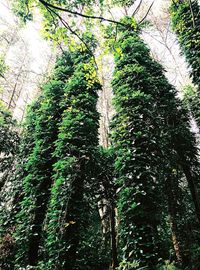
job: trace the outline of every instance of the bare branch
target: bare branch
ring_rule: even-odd
[[[52,9],[55,9],[65,12],[85,18],[92,19],[96,19],[101,21],[105,21],[117,24],[124,26],[128,26],[127,25],[118,21],[117,21],[110,19],[105,18],[100,16],[92,16],[84,14],[74,11],[64,8],[50,4],[43,0],[39,0],[39,2],[43,4],[46,7],[48,7]]]
[[[155,0],[151,3],[151,4],[147,11],[145,15],[139,23],[139,25],[145,20],[149,13],[155,1]]]
[[[143,0],[140,0],[139,4],[138,5],[134,11],[132,15],[133,16],[135,16],[138,11],[139,10]]]

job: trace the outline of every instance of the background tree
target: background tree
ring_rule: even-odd
[[[191,68],[191,74],[194,84],[198,86],[198,93],[200,86],[200,65],[198,60],[200,57],[200,42],[199,44],[200,34],[199,30],[200,24],[199,5],[197,0],[191,1],[193,0],[186,0],[182,1],[178,0],[173,0],[170,8],[172,25],[173,29],[177,35],[180,45],[188,63]]]
[[[0,249],[1,253],[0,260],[0,267],[3,269],[10,269],[12,257],[11,255],[13,248],[13,241],[12,234],[13,228],[9,225],[8,214],[8,210],[11,206],[10,202],[7,197],[10,197],[10,187],[12,184],[11,178],[16,168],[16,157],[18,152],[20,139],[19,138],[18,128],[16,122],[12,118],[11,113],[5,108],[4,104],[0,103],[1,108],[0,111],[0,179],[1,177],[0,184],[0,217],[1,215],[0,221],[1,225],[0,232]]]
[[[16,251],[16,267],[20,267],[25,265],[37,265],[39,244],[40,244],[42,226],[44,219],[52,181],[52,167],[55,160],[52,154],[54,150],[54,142],[57,138],[58,130],[57,126],[60,120],[62,110],[58,105],[63,96],[65,83],[71,74],[73,69],[68,55],[64,54],[60,60],[58,60],[52,80],[48,84],[44,85],[42,95],[40,99],[40,105],[38,110],[34,111],[34,116],[31,120],[34,127],[33,130],[29,129],[26,136],[33,138],[33,147],[26,157],[27,162],[25,168],[26,173],[22,177],[21,181],[23,181],[22,187],[23,197],[21,195],[20,210],[17,214],[17,227],[15,236],[17,248]],[[29,131],[33,131],[30,135]]]

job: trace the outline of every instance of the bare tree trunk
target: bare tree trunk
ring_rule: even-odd
[[[111,202],[110,216],[111,232],[111,240],[112,256],[112,268],[113,270],[117,268],[119,264],[118,261],[117,242],[117,237],[116,226],[115,215],[116,217],[115,212],[115,208],[113,204]]]

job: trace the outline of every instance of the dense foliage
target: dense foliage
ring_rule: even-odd
[[[63,53],[62,57],[58,60],[51,81],[43,86],[42,93],[38,100],[29,110],[24,132],[24,137],[22,144],[21,159],[27,163],[17,170],[18,181],[22,181],[22,193],[18,199],[20,202],[16,216],[17,227],[14,236],[16,243],[16,249],[15,268],[39,265],[40,269],[55,269],[75,269],[72,267],[80,267],[80,263],[84,265],[78,253],[89,252],[88,264],[94,265],[94,257],[84,237],[89,236],[90,221],[96,228],[91,230],[99,235],[100,229],[100,220],[98,216],[97,202],[95,197],[97,186],[95,178],[95,156],[98,144],[98,114],[96,110],[97,92],[101,88],[98,82],[93,58],[84,47],[80,46],[80,49],[69,53]],[[95,244],[101,241],[101,236],[90,240]],[[103,249],[95,256],[104,256]],[[91,47],[95,43],[91,42]]]
[[[0,103],[1,107],[0,112],[0,179],[1,177],[0,186],[0,225],[1,223],[0,232],[0,268],[5,269],[9,269],[11,261],[12,256],[13,244],[12,234],[13,230],[12,226],[10,226],[9,221],[9,211],[6,210],[6,207],[9,207],[10,203],[10,199],[12,190],[12,175],[16,168],[16,158],[19,148],[19,140],[20,142],[16,121],[13,120],[10,112],[5,108],[4,104]]]
[[[196,91],[197,90],[193,87],[189,85],[184,88],[184,101],[186,105],[190,111],[197,124],[197,125],[200,129],[200,93]]]
[[[95,165],[94,167],[95,154],[98,142],[97,136],[98,126],[98,113],[96,112],[97,90],[101,89],[96,77],[96,72],[90,55],[86,52],[82,52],[82,56],[78,54],[75,55],[75,59],[76,65],[72,76],[66,85],[64,91],[64,98],[61,105],[64,110],[61,117],[63,119],[58,127],[58,137],[54,144],[55,148],[53,155],[57,161],[53,166],[54,170],[53,179],[54,183],[51,192],[51,197],[47,213],[45,225],[46,238],[45,245],[45,267],[48,269],[58,268],[73,269],[76,261],[77,253],[77,249],[85,227],[89,226],[88,221],[90,212],[91,188],[95,181],[94,174]]]
[[[171,14],[172,26],[178,37],[182,50],[186,57],[186,59],[189,64],[191,68],[191,74],[193,81],[198,87],[198,92],[200,92],[200,65],[199,61],[200,57],[200,18],[199,14],[200,10],[198,1],[196,0],[191,1],[185,0],[184,1],[180,0],[173,0],[171,6]]]
[[[2,106],[0,110],[0,163],[1,161],[0,168],[0,173],[3,174],[8,174],[13,164],[15,156],[18,150],[19,141],[19,137],[17,129],[16,123],[17,122],[12,119],[11,113],[4,108],[3,104],[0,104]],[[0,189],[3,187],[4,183],[4,179],[6,179],[6,175],[5,177],[2,176],[0,184]]]
[[[34,111],[35,117],[32,119],[34,128],[31,132],[31,136],[33,139],[33,145],[31,151],[27,153],[25,169],[25,175],[23,175],[23,198],[20,204],[21,209],[17,215],[17,220],[18,226],[15,237],[17,241],[17,246],[16,265],[19,267],[29,264],[33,265],[37,264],[39,244],[41,237],[41,228],[45,215],[49,195],[49,191],[52,182],[51,178],[52,168],[54,161],[52,154],[54,150],[54,141],[56,140],[58,131],[56,127],[59,121],[61,114],[61,110],[58,104],[62,98],[64,92],[63,90],[65,82],[71,74],[71,68],[65,66],[68,57],[63,56],[62,62],[58,64],[58,69],[56,69],[54,77],[48,84],[43,87],[43,95],[40,99],[40,105],[39,109]],[[26,136],[30,136],[30,132],[27,132]]]
[[[138,266],[145,267],[148,269],[155,269],[156,265],[161,254],[159,248],[159,240],[157,229],[160,222],[159,206],[161,203],[159,194],[161,191],[162,201],[165,196],[165,192],[168,190],[168,202],[172,204],[173,192],[173,187],[166,189],[169,185],[177,186],[176,191],[181,181],[180,176],[184,173],[187,179],[196,208],[199,217],[198,198],[194,190],[198,185],[198,180],[199,174],[198,169],[197,150],[195,146],[195,141],[189,127],[189,118],[180,101],[177,100],[175,96],[176,92],[163,75],[163,68],[157,63],[151,59],[149,50],[140,38],[136,30],[125,31],[124,28],[116,45],[115,59],[116,65],[113,82],[114,98],[114,102],[116,113],[112,126],[112,139],[117,155],[115,163],[115,167],[118,174],[118,183],[120,190],[118,197],[118,207],[120,218],[120,241],[123,258],[131,264],[134,260],[138,260]],[[178,203],[178,194],[176,194],[175,202]],[[183,266],[185,260],[183,257],[181,262]]]
[[[69,1],[65,0],[19,0],[13,1],[13,9],[21,18],[23,22],[33,19],[35,5],[40,8],[43,19],[43,31],[46,37],[51,39],[62,48],[49,81],[41,87],[41,94],[28,109],[20,140],[10,113],[3,109],[0,113],[0,173],[2,177],[0,197],[2,201],[0,212],[1,231],[0,246],[0,268],[7,270],[17,269],[58,270],[134,270],[199,269],[200,213],[200,171],[198,151],[194,134],[190,131],[190,112],[199,126],[199,63],[194,59],[199,57],[198,41],[199,31],[199,7],[197,1],[176,0],[172,1],[171,12],[173,26],[191,69],[191,73],[195,87],[185,87],[183,103],[178,99],[176,90],[165,77],[163,67],[153,59],[149,49],[140,36],[140,27],[133,17],[126,17],[106,29],[104,39],[97,43],[91,30],[93,25],[99,39],[99,31],[104,31],[106,27],[91,22],[91,17],[103,22],[103,17],[97,18],[94,11],[98,10],[102,14],[112,6],[123,7],[126,15],[136,0],[122,0],[102,1],[80,0]],[[98,77],[98,62],[101,55],[99,48],[107,54],[109,48],[102,48],[102,43],[107,44],[114,57],[115,67],[112,79],[114,116],[111,122],[110,148],[99,147],[99,115],[97,111],[98,91],[102,89]],[[141,0],[134,13],[140,8]],[[100,65],[105,66],[102,58]]]

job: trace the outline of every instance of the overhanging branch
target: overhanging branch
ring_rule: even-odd
[[[83,18],[94,19],[102,21],[105,21],[113,23],[124,26],[128,27],[126,26],[129,26],[125,24],[118,21],[117,21],[110,19],[105,18],[101,16],[92,16],[84,14],[64,8],[50,4],[43,0],[40,0],[38,1],[46,7],[50,7],[48,8],[54,9],[65,12],[69,13],[73,15],[83,17]]]
[[[139,25],[145,20],[149,13],[155,1],[155,0],[151,3],[151,4],[147,11],[145,15],[139,23]]]
[[[45,6],[48,11],[49,11],[52,16],[53,19],[53,17],[52,13],[57,16],[65,28],[67,29],[81,41],[85,46],[87,50],[90,54],[93,57],[96,68],[97,69],[98,69],[98,65],[97,65],[95,57],[93,53],[90,49],[87,44],[82,37],[79,36],[78,33],[75,32],[71,27],[58,13],[54,11],[51,7]]]

